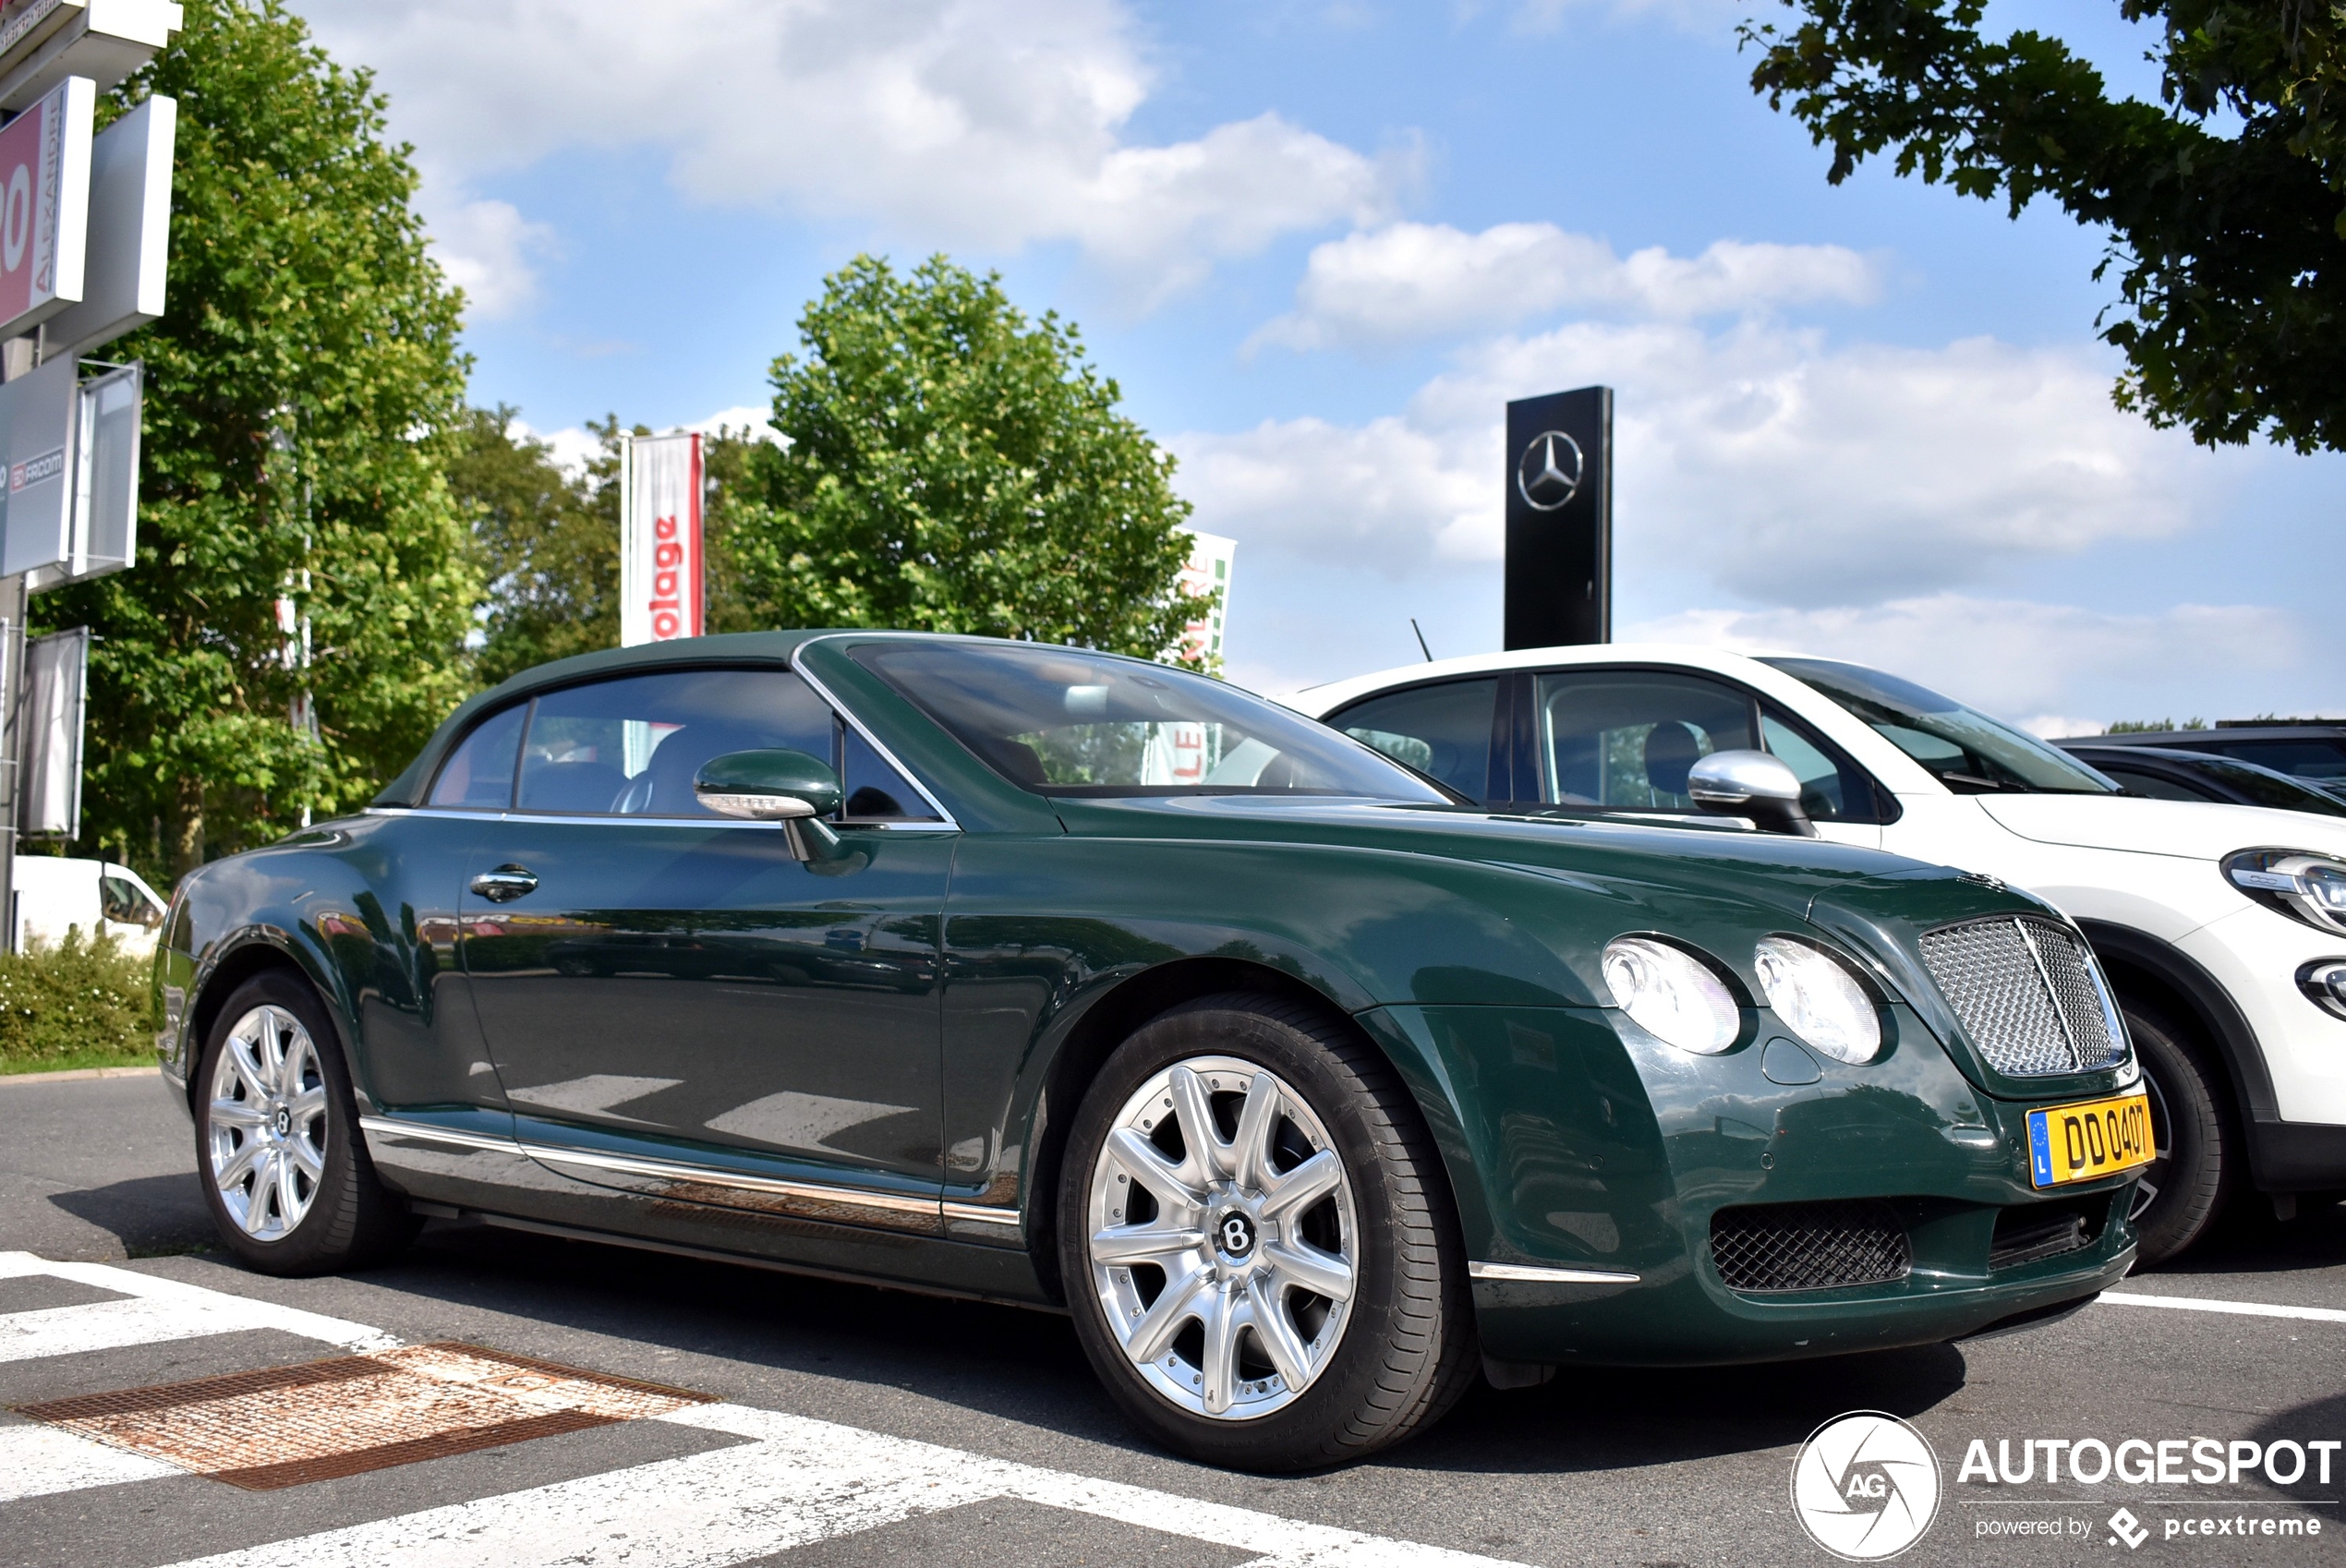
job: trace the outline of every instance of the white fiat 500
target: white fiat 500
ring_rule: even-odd
[[[2346,1190],[2346,821],[2255,807],[2138,799],[2062,752],[1930,690],[1859,665],[1807,657],[1751,657],[1699,646],[1618,644],[1532,650],[1421,664],[1312,688],[1284,700],[1500,812],[1735,816],[1762,830],[1813,834],[1989,875],[2044,896],[2081,923],[2119,997],[2149,1087],[2157,1155],[2138,1188],[2136,1224],[2146,1261],[2174,1255],[2200,1236],[2229,1200],[2250,1189],[2267,1193],[2285,1217],[2302,1198]],[[1960,976],[1935,977],[1953,995]]]

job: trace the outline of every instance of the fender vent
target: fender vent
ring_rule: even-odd
[[[1714,1265],[1727,1288],[1741,1293],[1817,1290],[1880,1284],[1904,1278],[1911,1270],[1911,1254],[1905,1227],[1890,1205],[1878,1200],[1724,1208],[1713,1215],[1711,1245]]]

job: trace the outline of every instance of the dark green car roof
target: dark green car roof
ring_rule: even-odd
[[[720,634],[599,651],[535,666],[466,701],[445,719],[414,760],[372,800],[376,806],[415,806],[445,752],[482,712],[523,695],[617,673],[716,663],[789,665],[797,649],[809,640],[837,633],[832,628]]]

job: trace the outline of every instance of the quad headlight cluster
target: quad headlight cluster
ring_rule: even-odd
[[[1711,1055],[1731,1049],[1742,1031],[1742,1014],[1736,997],[1714,965],[1678,945],[1648,936],[1622,936],[1607,944],[1601,971],[1616,1004],[1639,1025],[1675,1048]],[[1872,997],[1844,964],[1820,947],[1790,937],[1770,936],[1757,944],[1753,966],[1768,1003],[1781,1022],[1812,1048],[1853,1065],[1871,1061],[1883,1043],[1879,1014]]]
[[[2225,859],[2222,866],[2228,880],[2249,897],[2328,934],[2346,935],[2346,860],[2320,853],[2278,849],[2259,849],[2238,851]]]

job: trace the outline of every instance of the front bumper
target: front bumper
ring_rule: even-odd
[[[1599,1009],[1393,1007],[1362,1017],[1419,1081],[1421,1104],[1438,1084],[1449,1113],[1432,1117],[1452,1175],[1469,1256],[1500,1266],[1472,1282],[1484,1351],[1499,1360],[1639,1365],[1693,1365],[1784,1359],[1941,1342],[2089,1295],[2122,1279],[2134,1260],[2130,1176],[2040,1193],[2028,1183],[2024,1107],[1978,1093],[1914,1016],[1895,1008],[1892,1050],[1862,1067],[1816,1058],[1816,1082],[1780,1084],[1762,1072],[1763,1042],[1778,1033],[1765,1018],[1754,1043],[1717,1057],[1694,1057],[1662,1045],[1617,1013]],[[1712,1253],[1712,1221],[1724,1210],[1879,1201],[1896,1216],[1910,1263],[1896,1278],[1825,1289],[1731,1290]],[[2002,1220],[2006,1235],[2061,1203],[2087,1216],[2082,1246],[1991,1267]]]

